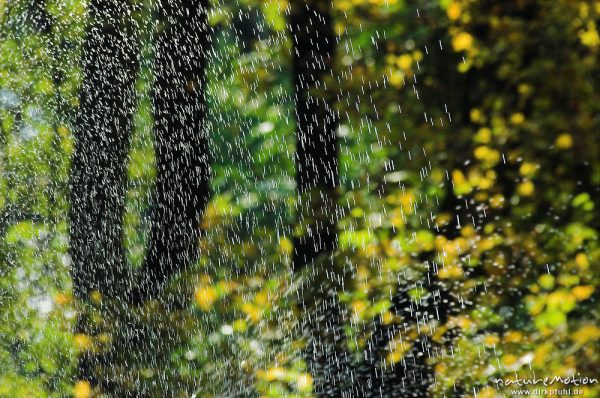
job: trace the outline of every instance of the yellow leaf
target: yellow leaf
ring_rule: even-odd
[[[367,308],[367,304],[362,300],[357,300],[352,302],[352,308],[355,315],[359,318],[360,318],[363,313]]]
[[[415,197],[412,191],[407,191],[404,193],[400,194],[398,198],[400,202],[405,213],[411,214],[412,210],[413,210],[413,206],[415,199]]]
[[[452,178],[454,185],[454,190],[458,195],[462,195],[467,194],[471,192],[472,188],[462,171],[455,169],[452,173]]]
[[[523,336],[522,336],[521,332],[517,331],[508,331],[504,336],[504,341],[508,343],[517,343],[521,341]]]
[[[242,311],[247,314],[250,319],[254,322],[258,322],[260,320],[262,313],[262,311],[257,307],[251,303],[244,303],[242,306]]]
[[[578,253],[575,258],[575,263],[580,270],[582,271],[586,271],[589,267],[589,261],[587,257],[584,253]]]
[[[87,335],[82,333],[79,333],[74,336],[74,343],[76,348],[81,351],[86,351],[92,348],[92,342],[91,338]]]
[[[490,129],[486,127],[481,127],[476,134],[475,139],[477,142],[484,143],[489,143],[491,139],[492,135],[492,133]]]
[[[102,300],[102,293],[97,290],[93,290],[90,294],[90,298],[92,302],[96,304],[100,304]]]
[[[587,30],[582,30],[579,35],[581,42],[586,46],[591,47],[595,47],[600,45],[600,36],[598,32],[594,23],[590,21],[588,23]]]
[[[480,398],[494,398],[498,396],[495,389],[491,387],[485,387],[479,391],[479,393],[477,396]]]
[[[509,366],[509,367],[515,364],[518,360],[518,359],[515,355],[511,354],[507,354],[502,357],[502,361],[505,366]]]
[[[473,108],[470,112],[470,117],[471,121],[476,122],[478,122],[482,120],[483,118],[482,112],[477,108]]]
[[[298,378],[297,382],[297,386],[298,390],[302,391],[307,392],[312,390],[313,380],[312,376],[308,373],[302,373]]]
[[[504,203],[504,198],[501,194],[497,194],[492,197],[491,197],[489,201],[491,207],[497,209],[502,208],[502,207]]]
[[[511,115],[510,120],[512,124],[518,125],[523,123],[525,119],[525,117],[522,113],[518,112]]]
[[[569,149],[573,144],[572,136],[569,134],[565,133],[558,136],[555,142],[555,146],[560,149]]]
[[[586,325],[583,326],[573,334],[573,340],[577,341],[581,345],[588,343],[587,342],[596,340],[600,339],[600,329],[594,325]]]
[[[394,315],[389,311],[385,311],[381,316],[382,323],[385,325],[389,325],[389,324],[393,323],[394,319]]]
[[[247,324],[245,320],[243,319],[238,319],[233,322],[233,329],[237,332],[243,333],[244,332],[247,330]]]
[[[293,247],[291,240],[286,237],[282,237],[279,241],[279,249],[280,253],[284,254],[289,255],[292,253]]]
[[[461,17],[460,16],[462,12],[460,4],[454,2],[448,7],[447,12],[448,18],[451,20],[456,20]]]
[[[267,305],[269,300],[268,299],[268,293],[263,291],[259,291],[255,296],[255,301],[256,305],[263,307]]]
[[[472,35],[466,32],[461,32],[457,34],[452,38],[452,45],[455,51],[461,51],[469,49],[472,45],[474,40]]]
[[[398,70],[394,70],[390,75],[389,79],[390,83],[393,87],[398,88],[402,87],[404,84],[404,73]]]
[[[582,301],[587,299],[592,295],[594,291],[594,287],[590,285],[586,285],[584,286],[577,286],[572,289],[572,292],[578,301]]]
[[[490,335],[485,336],[484,341],[485,344],[489,346],[494,346],[499,343],[500,340],[498,336],[494,334],[490,334]]]
[[[400,227],[404,225],[404,219],[402,218],[402,214],[401,210],[398,208],[393,210],[390,214],[390,221],[394,227]]]
[[[57,293],[54,298],[55,303],[58,305],[65,305],[69,304],[71,300],[70,296],[66,294],[61,292],[62,293]]]
[[[217,298],[217,293],[215,288],[211,286],[204,286],[198,288],[195,293],[195,298],[196,302],[200,308],[204,311],[209,311],[212,307]]]
[[[474,151],[474,155],[477,159],[485,162],[491,165],[496,164],[500,159],[500,153],[496,150],[490,148],[486,146],[478,146]]]
[[[463,276],[463,268],[456,264],[447,264],[439,270],[438,277],[441,279],[455,279],[459,278]]]
[[[404,55],[399,56],[397,60],[397,63],[398,67],[404,70],[409,70],[411,67],[413,60],[411,56],[407,54],[402,54]]]
[[[268,369],[265,374],[265,379],[268,381],[272,381],[276,380],[281,379],[285,376],[285,370],[281,367],[273,367],[269,369]]]
[[[386,359],[388,363],[396,363],[402,360],[404,356],[405,353],[409,350],[412,345],[402,341],[399,342],[395,343],[396,344],[393,350],[387,355]]]
[[[524,176],[526,177],[530,177],[534,175],[538,167],[536,164],[529,162],[525,162],[520,166],[519,171],[519,173]]]
[[[62,138],[65,138],[69,136],[69,131],[67,127],[63,125],[62,125],[57,128],[57,131]]]
[[[523,182],[517,186],[517,192],[520,196],[527,197],[533,195],[535,188],[534,184],[530,181],[525,181]]]
[[[92,395],[92,390],[91,386],[89,382],[84,380],[80,380],[75,383],[73,390],[73,397],[76,398],[90,398]]]

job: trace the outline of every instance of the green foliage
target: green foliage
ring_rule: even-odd
[[[464,303],[443,320],[418,329],[411,324],[404,340],[394,335],[385,360],[399,363],[419,334],[428,334],[443,354],[428,360],[438,381],[431,389],[433,396],[452,395],[455,384],[465,393],[490,398],[509,391],[495,388],[494,377],[566,376],[576,373],[597,377],[600,335],[598,307],[600,270],[599,219],[600,152],[596,141],[600,120],[598,5],[591,1],[465,1],[335,0],[334,26],[339,39],[334,75],[326,84],[338,97],[342,218],[338,221],[340,246],[336,258],[348,258],[352,275],[339,299],[351,314],[345,326],[348,350],[358,357],[371,336],[374,319],[387,326],[407,321],[393,311],[391,298],[404,286],[414,303],[433,294],[419,285],[433,261],[441,264],[438,277],[448,291]],[[162,341],[159,368],[170,369],[165,376],[138,357],[129,370],[148,386],[160,380],[209,397],[235,392],[273,397],[310,396],[313,382],[300,355],[303,345],[294,293],[302,277],[292,278],[289,267],[296,205],[293,176],[294,124],[290,46],[285,27],[286,1],[215,1],[209,18],[213,36],[206,91],[214,195],[203,218],[200,262],[174,280],[164,296],[182,298],[187,305],[179,312],[153,302],[140,310],[120,309]],[[45,1],[50,28],[48,32],[31,18],[31,3],[0,2],[0,396],[90,396],[91,390],[74,379],[76,355],[107,343],[116,320],[111,302],[96,306],[99,332],[89,336],[70,333],[79,307],[71,298],[67,256],[68,166],[73,144],[70,128],[78,100],[80,46],[86,22],[84,1]],[[138,82],[139,100],[129,160],[125,242],[132,267],[140,265],[144,255],[154,175],[151,105],[148,94],[152,78],[151,26],[143,32],[142,68]],[[243,39],[233,29],[240,6],[247,11],[257,36]],[[586,397],[600,396],[599,385],[585,386]],[[148,3],[136,18],[150,21]]]

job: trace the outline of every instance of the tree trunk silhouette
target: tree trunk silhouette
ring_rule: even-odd
[[[71,175],[70,248],[74,292],[78,298],[85,300],[92,291],[97,291],[106,296],[115,297],[124,290],[127,273],[122,242],[126,176],[126,158],[129,147],[132,118],[136,104],[135,81],[138,69],[138,54],[137,43],[130,20],[131,6],[127,3],[115,0],[110,1],[92,0],[89,11],[91,22],[86,38],[83,51],[83,80],[80,93],[80,101],[74,127],[75,148],[72,160]]]
[[[291,1],[291,12],[289,20],[290,31],[293,44],[293,69],[295,90],[296,144],[296,182],[299,198],[297,220],[303,230],[301,236],[295,237],[293,257],[294,268],[299,269],[308,264],[321,254],[331,252],[337,244],[337,235],[335,229],[335,219],[336,189],[338,185],[338,152],[336,136],[337,116],[332,104],[331,95],[326,85],[325,78],[331,74],[336,41],[332,25],[331,4],[325,1],[307,0]]]
[[[119,0],[92,0],[89,5],[90,22],[83,47],[83,79],[80,91],[79,106],[73,128],[75,147],[72,159],[70,182],[70,235],[69,252],[72,262],[71,271],[75,296],[84,303],[91,303],[93,296],[119,299],[127,289],[128,274],[122,242],[126,178],[126,159],[129,147],[132,118],[136,105],[135,83],[139,60],[136,32],[131,22],[133,5]],[[77,378],[95,384],[99,382],[93,371],[99,360],[88,351],[80,356]],[[83,310],[76,328],[77,333],[91,334],[92,327]]]
[[[299,309],[302,313],[300,327],[306,339],[303,355],[309,371],[314,379],[314,393],[318,396],[341,396],[350,378],[347,353],[344,348],[343,325],[346,315],[338,300],[338,294],[343,282],[338,274],[334,251],[337,245],[336,220],[337,213],[338,157],[336,130],[338,118],[334,109],[331,91],[325,81],[332,73],[336,40],[332,27],[331,2],[314,0],[296,0],[291,2],[288,24],[293,45],[292,54],[295,96],[296,142],[296,153],[295,158],[297,195],[297,226],[300,231],[294,238],[292,263],[295,271],[303,274]]]
[[[145,261],[140,271],[140,285],[134,299],[139,302],[157,297],[165,287],[171,277],[198,259],[198,240],[200,236],[200,218],[208,202],[210,173],[205,125],[205,107],[204,98],[206,54],[209,46],[207,18],[208,1],[175,0],[159,2],[157,10],[159,25],[155,44],[154,79],[152,93],[157,174],[155,200],[152,217],[150,236]]]

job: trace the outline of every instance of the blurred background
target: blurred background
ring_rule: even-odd
[[[495,378],[572,376],[600,377],[599,271],[600,95],[600,3],[593,1],[334,0],[329,8],[336,47],[330,74],[322,78],[338,116],[339,175],[336,261],[347,265],[344,287],[335,294],[344,311],[343,350],[355,365],[357,381],[373,369],[392,373],[409,359],[420,362],[428,375],[419,396],[506,396],[514,387],[495,384]],[[324,394],[304,355],[303,317],[312,309],[299,306],[295,286],[300,278],[291,266],[296,219],[294,73],[288,19],[291,0],[211,0],[207,13],[209,41],[205,73],[206,128],[211,169],[210,200],[202,216],[199,260],[172,279],[164,294],[177,296],[185,304],[174,309],[158,298],[136,308],[112,305],[98,291],[84,304],[74,297],[69,268],[69,174],[83,73],[82,51],[88,27],[93,24],[85,0],[0,0],[0,397],[189,396],[307,397]],[[134,270],[143,264],[156,176],[151,92],[156,14],[151,0],[133,0],[126,22],[138,39],[139,69],[135,82],[136,102],[128,154],[123,233],[127,261]],[[130,316],[152,337],[95,369],[99,379],[114,382],[113,392],[79,376],[78,358],[107,351]],[[437,293],[445,296],[435,318],[421,324],[399,310],[434,300]],[[84,334],[75,326],[84,311],[94,327]],[[598,383],[581,386],[585,397],[600,397]],[[429,289],[430,266],[436,268],[436,291]],[[364,361],[374,346],[379,350],[375,361]]]

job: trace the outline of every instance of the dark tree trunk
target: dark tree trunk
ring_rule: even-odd
[[[70,237],[69,252],[72,263],[71,271],[75,296],[85,303],[91,303],[90,295],[95,292],[101,293],[102,297],[120,299],[128,287],[128,275],[122,242],[126,178],[126,159],[129,147],[132,118],[136,105],[135,81],[138,70],[138,48],[136,34],[132,20],[132,5],[120,0],[91,0],[89,7],[90,22],[84,44],[82,65],[83,77],[78,110],[73,128],[75,143],[75,149],[72,159],[70,187]],[[94,370],[100,360],[89,351],[80,356],[77,378],[95,384],[100,383]],[[75,329],[77,333],[91,334],[91,325],[84,310]]]
[[[209,198],[210,169],[208,159],[207,140],[204,121],[205,116],[204,90],[206,82],[204,71],[209,44],[207,18],[208,1],[180,0],[163,1],[157,3],[157,15],[159,23],[155,46],[154,79],[152,94],[154,119],[155,148],[157,167],[156,192],[151,224],[150,237],[145,261],[140,272],[140,286],[135,298],[138,302],[157,297],[165,287],[170,278],[198,259],[198,240],[200,236],[200,220]]]
[[[348,365],[349,357],[344,345],[343,326],[346,315],[338,300],[338,295],[343,283],[333,253],[337,245],[336,223],[337,219],[338,155],[336,132],[338,118],[333,107],[333,96],[326,83],[328,77],[332,76],[336,38],[333,31],[331,2],[316,0],[293,0],[290,5],[289,28],[293,45],[292,54],[295,96],[296,138],[296,181],[298,197],[297,210],[297,221],[300,233],[294,237],[293,267],[296,272],[304,274],[302,283],[300,309],[302,313],[300,326],[306,339],[306,345],[303,356],[314,379],[314,392],[316,396],[335,397],[342,395],[351,377]]]
[[[331,252],[337,245],[336,222],[336,189],[338,185],[338,152],[336,136],[336,130],[338,119],[332,105],[331,94],[326,85],[325,79],[332,74],[332,69],[336,40],[333,30],[330,2],[314,0],[296,0],[291,2],[291,14],[289,20],[290,32],[293,44],[293,69],[295,90],[296,132],[296,181],[299,199],[298,208],[298,222],[302,228],[302,235],[294,238],[293,267],[299,269],[308,264],[322,254]]]
[[[74,292],[78,298],[85,300],[93,290],[109,297],[117,297],[126,288],[127,273],[122,242],[126,178],[126,159],[129,147],[132,118],[136,105],[135,81],[138,70],[138,46],[131,18],[132,7],[126,2],[118,0],[92,0],[90,4],[90,22],[83,50],[83,79],[80,94],[80,101],[74,127],[75,146],[71,169],[70,248]]]

